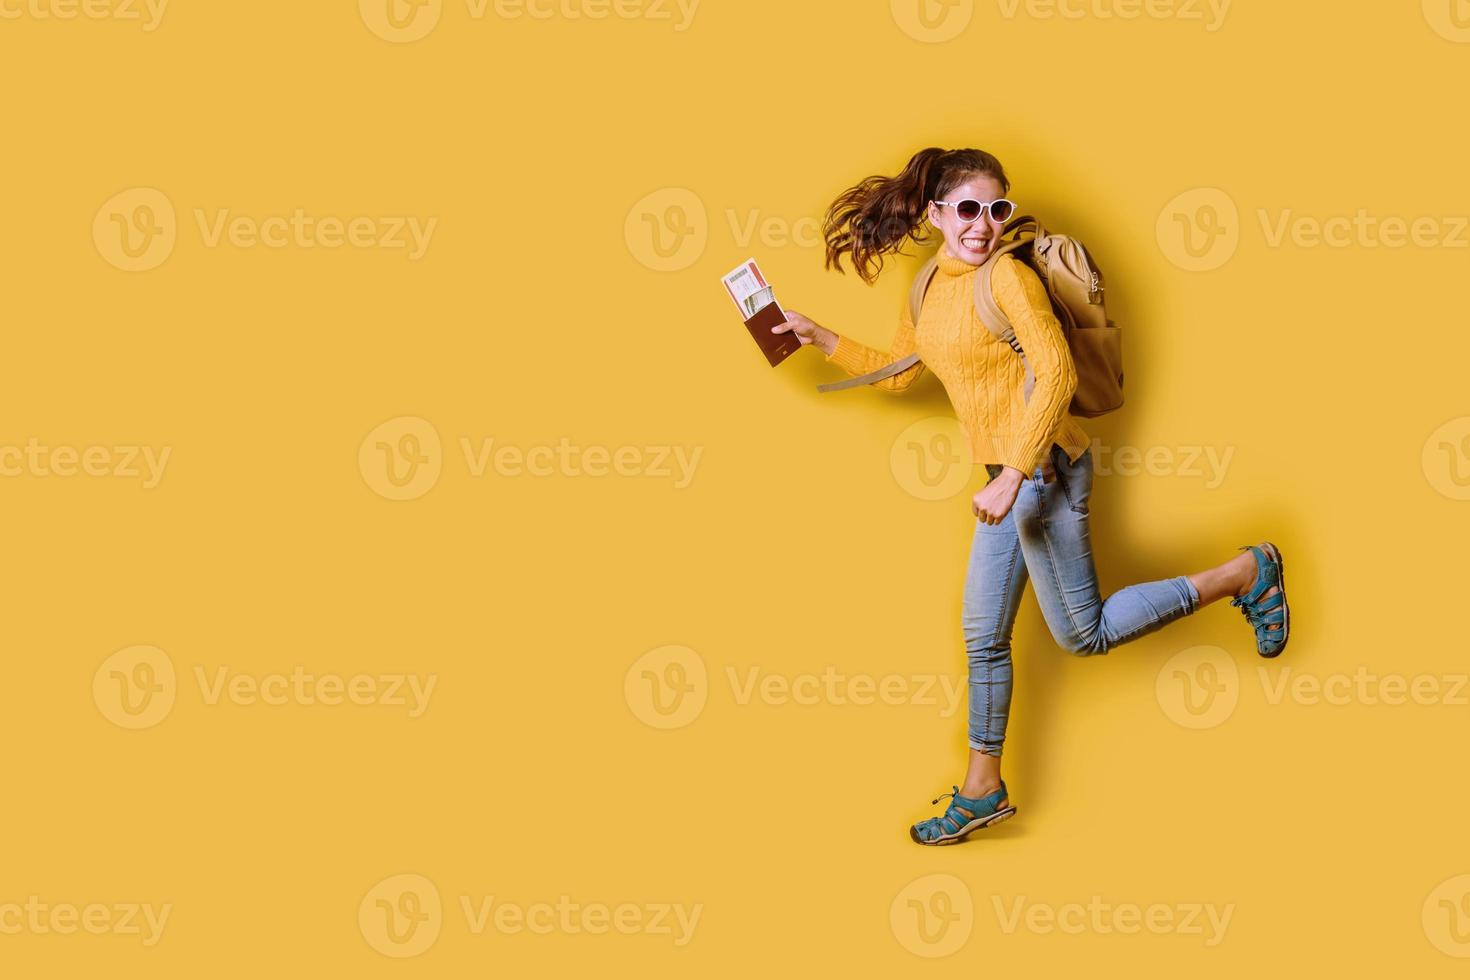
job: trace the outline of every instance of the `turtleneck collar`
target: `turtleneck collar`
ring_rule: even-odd
[[[945,275],[952,277],[962,276],[974,272],[978,267],[950,255],[945,247],[941,246],[938,254],[938,270]]]

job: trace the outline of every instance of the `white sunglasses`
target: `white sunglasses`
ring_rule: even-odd
[[[975,221],[988,211],[997,222],[1003,223],[1015,214],[1016,206],[1013,201],[1003,198],[990,202],[984,202],[968,199],[956,202],[932,201],[939,207],[953,207],[958,218],[963,222],[970,223]]]

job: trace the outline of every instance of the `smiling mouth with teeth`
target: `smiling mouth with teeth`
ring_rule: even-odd
[[[986,251],[990,245],[990,238],[984,238],[966,237],[961,239],[961,244],[966,248],[972,251],[979,252]]]

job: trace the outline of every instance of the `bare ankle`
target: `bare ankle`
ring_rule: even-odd
[[[1001,787],[1001,780],[996,776],[967,782],[960,788],[960,795],[970,799],[979,799],[998,791]]]
[[[1253,557],[1248,551],[1232,561],[1237,565],[1237,577],[1233,591],[1233,595],[1238,597],[1247,593],[1252,589],[1257,578],[1257,567]]]

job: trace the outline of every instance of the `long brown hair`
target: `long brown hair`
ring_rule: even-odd
[[[881,271],[885,254],[900,251],[904,240],[924,241],[923,221],[929,200],[942,199],[954,188],[977,176],[989,176],[1000,182],[1003,192],[1009,192],[1009,181],[998,158],[984,151],[971,148],[948,150],[931,146],[916,153],[896,177],[869,176],[841,194],[828,210],[822,227],[827,249],[825,267],[842,271],[841,258],[847,253],[855,270],[865,282],[872,283]]]

